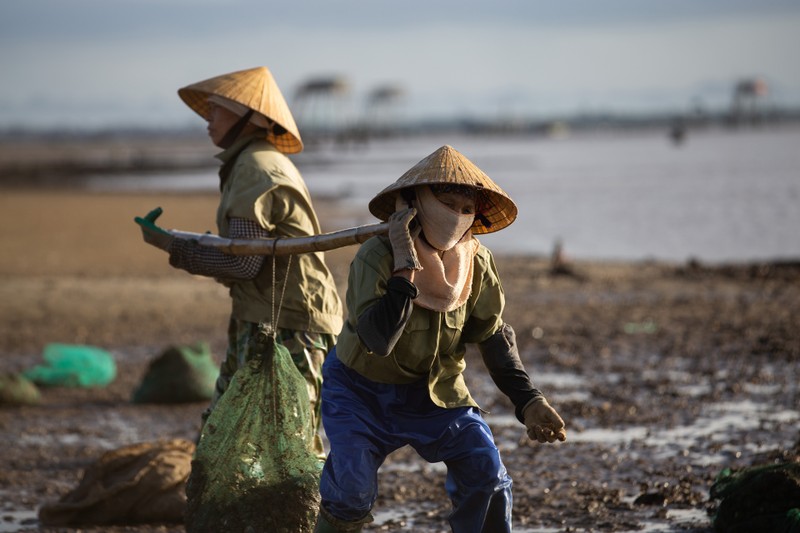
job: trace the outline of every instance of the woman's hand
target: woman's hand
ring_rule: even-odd
[[[566,439],[566,433],[564,421],[547,401],[544,397],[539,397],[531,402],[523,411],[524,423],[527,429],[528,437],[532,440],[536,440],[541,443],[551,443],[557,440],[564,442]]]
[[[160,227],[155,224],[156,220],[162,213],[162,209],[158,207],[151,211],[144,217],[135,217],[134,221],[141,227],[143,238],[145,242],[163,250],[168,250],[170,245],[175,238]]]

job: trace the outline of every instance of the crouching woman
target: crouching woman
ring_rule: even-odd
[[[331,446],[320,481],[321,505],[316,532],[360,531],[372,518],[370,513],[378,495],[377,471],[389,453],[409,444],[426,462],[444,462],[448,469],[445,486],[453,507],[449,520],[453,532],[511,531],[512,481],[501,460],[493,435],[464,381],[466,343],[477,344],[490,377],[514,405],[517,418],[526,426],[529,437],[543,443],[566,439],[565,423],[532,383],[519,357],[513,329],[503,321],[504,292],[490,251],[473,236],[504,228],[515,220],[517,208],[509,196],[465,156],[446,145],[419,162],[369,203],[371,214],[390,223],[388,236],[374,237],[362,244],[351,265],[347,293],[348,320],[323,366],[322,421]]]

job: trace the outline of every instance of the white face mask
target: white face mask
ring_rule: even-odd
[[[420,186],[415,189],[416,199],[412,202],[418,213],[418,219],[422,227],[422,231],[428,243],[439,251],[446,251],[452,248],[461,240],[473,224],[475,218],[475,214],[462,214],[451,209],[437,199],[435,195],[428,186]]]

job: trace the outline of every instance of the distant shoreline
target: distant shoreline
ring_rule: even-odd
[[[705,263],[792,261],[798,254],[797,241],[791,230],[798,215],[790,204],[794,186],[794,149],[800,128],[725,132],[712,130],[690,135],[684,147],[671,147],[666,132],[577,134],[565,140],[517,135],[438,137],[381,140],[365,148],[314,147],[291,157],[305,177],[317,209],[329,213],[319,216],[326,232],[376,221],[366,208],[370,195],[410,166],[426,148],[447,141],[486,163],[486,170],[498,178],[521,207],[519,221],[503,234],[486,236],[484,242],[497,253],[547,256],[559,239],[569,257],[588,259],[656,259],[680,264],[695,258]],[[158,136],[110,137],[0,143],[0,191],[80,192],[146,196],[159,203],[172,197],[191,195],[218,196],[216,148],[203,136],[172,138],[162,131]],[[212,219],[207,227],[180,229],[203,231],[215,227]],[[776,177],[778,186],[771,189],[767,177]],[[737,160],[734,167],[724,161],[725,156]],[[722,187],[729,180],[736,191]],[[752,194],[752,187],[760,187],[759,194]],[[663,179],[675,173],[675,180]]]
[[[119,128],[97,131],[27,131],[14,129],[0,130],[0,188],[8,187],[15,188],[37,185],[61,188],[81,188],[88,176],[101,175],[110,177],[121,174],[216,170],[220,162],[213,156],[220,151],[210,143],[204,130]],[[654,131],[669,135],[674,125],[674,114],[639,117],[616,117],[612,115],[545,121],[537,125],[503,127],[480,123],[430,124],[414,129],[375,136],[373,140],[435,136],[444,138],[448,135],[549,138],[564,135],[572,136],[613,134]],[[800,127],[800,110],[785,113],[778,118],[755,124],[745,124],[732,128],[726,125],[724,115],[686,120],[684,126],[687,132],[721,130],[756,130],[795,129]],[[335,133],[324,136],[304,135],[306,147],[303,153],[291,156],[296,162],[325,149],[347,148],[351,141],[343,131],[341,138]],[[370,138],[357,141],[363,146],[369,146]]]
[[[205,136],[184,136],[159,133],[151,135],[134,135],[126,134],[103,136],[71,136],[50,138],[46,136],[32,138],[6,139],[0,143],[0,187],[21,187],[40,185],[62,188],[80,188],[89,176],[100,174],[111,176],[123,173],[140,173],[197,169],[218,167],[219,162],[213,158],[218,151]]]
[[[454,116],[450,118],[420,119],[396,126],[360,125],[351,126],[330,124],[316,130],[312,124],[297,122],[306,145],[320,139],[355,137],[373,138],[390,135],[413,135],[421,133],[488,134],[506,133],[515,134],[548,134],[554,125],[566,126],[573,132],[607,130],[662,129],[672,127],[678,122],[690,128],[711,127],[740,128],[800,124],[800,107],[791,105],[761,105],[756,109],[736,111],[726,106],[688,111],[681,109],[656,109],[651,111],[627,112],[598,109],[582,112],[508,116],[472,115]],[[47,140],[85,138],[98,140],[111,137],[128,138],[162,136],[188,138],[205,138],[205,130],[198,119],[197,126],[153,126],[118,123],[114,126],[29,127],[22,125],[0,126],[0,143],[13,139],[42,139]]]

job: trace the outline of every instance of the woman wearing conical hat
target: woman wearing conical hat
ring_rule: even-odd
[[[466,157],[446,145],[418,163],[369,203],[370,212],[389,223],[389,236],[374,237],[362,244],[351,265],[346,300],[348,318],[335,346],[323,365],[322,418],[331,448],[320,480],[321,506],[316,532],[359,531],[371,518],[370,512],[377,496],[377,471],[389,453],[408,444],[429,462],[445,462],[448,470],[446,488],[454,508],[449,518],[452,531],[511,531],[511,480],[504,467],[490,431],[464,381],[466,343],[478,346],[489,375],[514,404],[516,417],[526,426],[529,438],[543,443],[567,439],[563,420],[532,383],[520,360],[512,327],[503,321],[504,293],[491,253],[474,236],[497,231],[514,222],[518,209],[508,195]]]
[[[248,239],[276,237],[300,237],[322,233],[308,190],[300,173],[286,155],[301,152],[303,145],[292,115],[270,71],[265,66],[217,76],[179,89],[179,97],[207,122],[208,134],[214,144],[224,150],[216,156],[222,161],[220,172],[221,197],[217,213],[217,224],[220,236]],[[228,347],[206,417],[224,392],[237,368],[244,363],[250,339],[258,332],[259,325],[273,320],[274,306],[278,305],[277,340],[288,348],[298,368],[307,380],[314,422],[318,426],[322,363],[342,326],[342,306],[331,274],[321,252],[277,257],[274,274],[272,261],[265,261],[265,256],[233,256],[190,240],[173,239],[165,234],[158,234],[154,225],[157,214],[147,220],[154,227],[145,232],[145,240],[168,250],[170,265],[193,274],[212,277],[229,287],[233,305],[228,331]],[[322,443],[318,438],[317,451],[323,453]]]

